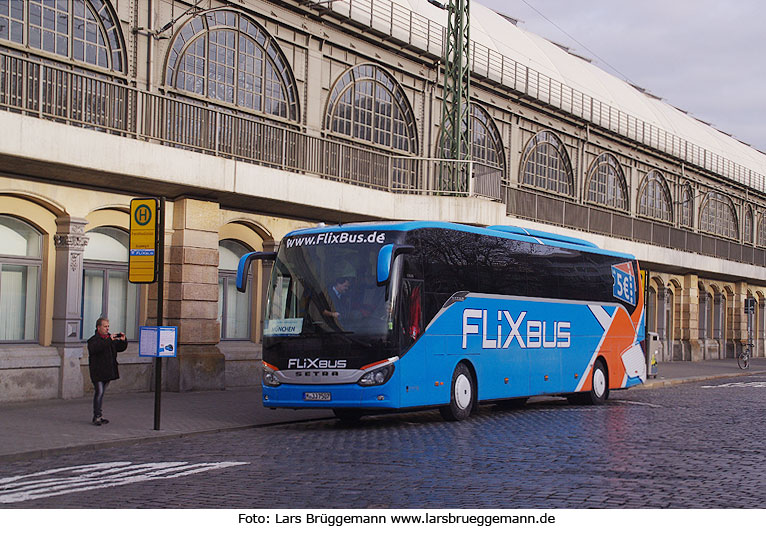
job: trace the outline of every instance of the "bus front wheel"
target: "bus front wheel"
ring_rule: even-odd
[[[450,401],[449,405],[440,408],[440,413],[445,420],[452,421],[457,421],[466,419],[473,410],[475,397],[475,385],[473,377],[467,366],[463,363],[459,363],[456,367],[454,371],[451,384]]]

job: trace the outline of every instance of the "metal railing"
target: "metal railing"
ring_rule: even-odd
[[[503,169],[484,162],[472,160],[457,160],[437,158],[396,158],[395,165],[416,165],[424,164],[421,185],[419,189],[430,194],[450,196],[482,197],[497,201],[503,201]],[[404,188],[394,185],[394,191],[405,192]]]
[[[86,75],[45,63],[5,54],[0,51],[0,107],[29,114],[43,118],[96,128],[112,133],[135,133],[135,123],[130,112],[132,103],[134,110],[137,92],[127,86],[92,76]]]
[[[473,74],[529,96],[536,100],[649,147],[673,156],[685,162],[708,170],[762,192],[766,192],[766,176],[627,113],[518,62],[473,40],[470,46],[470,61]],[[420,14],[387,0],[336,0],[329,4],[321,4],[318,8],[367,26],[421,51],[443,58],[445,27]]]
[[[580,230],[683,251],[691,252],[733,261],[761,266],[766,266],[766,249],[696,232],[690,229],[676,228],[670,224],[638,218],[589,205],[581,205],[570,201],[523,189],[506,188],[508,214],[526,219],[572,228]]]
[[[427,195],[478,196],[506,202],[508,214],[525,218],[682,250],[690,251],[766,267],[766,250],[666,225],[511,187],[503,181],[503,169],[486,163],[404,156],[366,148],[344,142],[312,136],[208,103],[142,91],[116,82],[72,71],[60,66],[5,54],[0,49],[0,109],[29,115],[63,123],[295,172],[317,175],[323,178],[396,193]],[[462,166],[455,184],[445,181],[445,164]]]
[[[396,193],[425,194],[478,195],[501,201],[502,168],[475,162],[470,180],[471,187],[444,191],[435,178],[432,159],[401,155],[337,140],[308,135],[289,127],[209,103],[139,90],[117,82],[70,70],[64,66],[45,63],[4,53],[0,49],[0,108],[68,124],[97,130],[290,171],[316,175],[327,179]]]

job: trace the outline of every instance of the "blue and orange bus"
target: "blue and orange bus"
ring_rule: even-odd
[[[447,420],[462,420],[482,402],[521,404],[534,395],[565,395],[575,402],[602,403],[612,389],[627,388],[645,381],[643,297],[638,263],[632,256],[600,249],[589,241],[507,225],[484,228],[439,222],[378,222],[298,230],[284,236],[276,253],[250,253],[239,260],[238,287],[243,291],[251,261],[263,257],[274,261],[268,291],[263,337],[263,404],[270,408],[331,408],[341,420],[353,421],[366,413],[406,409],[438,407]]]

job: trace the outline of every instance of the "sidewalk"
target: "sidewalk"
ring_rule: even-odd
[[[754,375],[766,372],[766,358],[756,358],[750,360],[750,366],[748,370],[740,370],[735,359],[710,360],[698,362],[662,362],[658,364],[658,373],[656,378],[650,378],[647,383],[639,388],[652,388],[668,386],[691,382],[720,378]]]
[[[334,417],[330,410],[272,410],[262,407],[260,386],[227,390],[178,393],[162,391],[160,431],[154,431],[154,392],[105,394],[103,407],[104,415],[111,423],[99,427],[92,425],[92,395],[70,400],[58,399],[0,404],[0,462],[45,456],[70,451],[92,450],[119,444],[131,444],[176,437],[227,430],[250,428],[289,422]]]
[[[333,417],[330,410],[273,410],[262,408],[260,386],[220,391],[191,392],[185,393],[161,392],[161,431],[154,431],[154,393],[107,394],[104,401],[104,415],[112,421],[107,425],[99,427],[91,425],[92,400],[90,396],[72,400],[50,400],[0,404],[0,462],[39,457],[70,451],[92,450],[113,445],[138,443],[197,434],[258,427],[282,423]],[[743,371],[738,368],[734,359],[716,361],[659,363],[657,378],[649,380],[642,388],[664,387],[691,381],[766,373],[766,359],[753,359],[749,370]]]

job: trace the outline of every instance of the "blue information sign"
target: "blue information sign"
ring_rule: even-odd
[[[139,356],[144,357],[176,357],[177,343],[177,327],[149,327],[141,326],[139,329]]]

